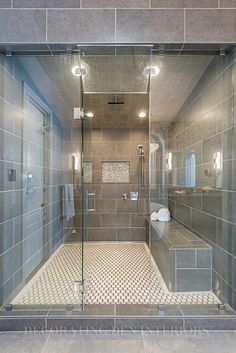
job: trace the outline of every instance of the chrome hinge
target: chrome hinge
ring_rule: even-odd
[[[74,108],[74,120],[80,120],[85,119],[86,116],[85,112],[83,108]]]

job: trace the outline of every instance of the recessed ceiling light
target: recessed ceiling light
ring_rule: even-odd
[[[146,67],[143,71],[143,74],[147,76],[157,76],[160,72],[160,68],[157,66],[148,66],[150,67]]]
[[[85,67],[79,66],[74,66],[71,71],[72,71],[73,75],[78,76],[76,77],[83,76],[87,75],[87,69]]]
[[[88,116],[86,117],[93,118],[94,117],[94,113],[90,112],[89,112],[85,114]]]
[[[143,112],[141,112],[138,114],[139,118],[145,118],[146,117],[146,113],[142,111]]]

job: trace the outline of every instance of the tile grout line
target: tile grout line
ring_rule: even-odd
[[[48,336],[46,340],[42,350],[41,353],[44,353],[46,346],[50,338],[51,332],[50,333],[49,331]],[[46,318],[45,320],[47,320]]]

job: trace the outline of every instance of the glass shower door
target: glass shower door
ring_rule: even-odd
[[[82,309],[84,309],[84,305],[86,301],[86,295],[89,290],[89,267],[88,265],[89,261],[86,261],[89,254],[88,244],[89,234],[90,229],[91,231],[91,226],[90,226],[93,216],[96,212],[96,191],[95,191],[92,183],[93,179],[92,170],[92,143],[91,145],[92,137],[92,119],[87,112],[84,100],[83,81],[81,76],[81,101],[82,111],[83,117],[81,122],[82,132],[82,189],[82,238],[81,247],[82,245],[81,254],[81,263],[82,267],[81,271],[82,281]]]

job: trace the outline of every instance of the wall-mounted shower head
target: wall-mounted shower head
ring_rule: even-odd
[[[138,152],[139,156],[144,156],[144,146],[142,145],[138,145]]]

